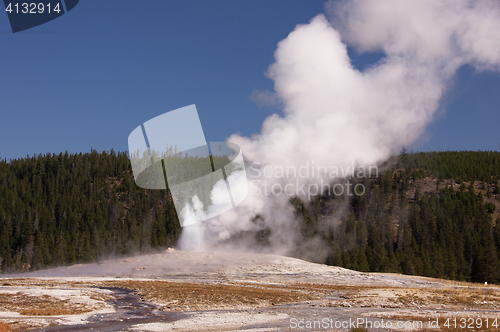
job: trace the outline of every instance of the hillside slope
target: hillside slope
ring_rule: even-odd
[[[327,193],[319,195],[308,202],[292,199],[300,225],[298,231],[303,242],[298,242],[287,254],[360,271],[393,272],[479,282],[500,282],[500,230],[497,226],[500,212],[499,196],[500,152],[447,152],[411,153],[403,152],[379,167],[386,170],[374,178],[352,179],[366,186],[367,192],[362,196],[337,196]],[[175,246],[181,230],[169,191],[141,189],[135,185],[126,153],[104,152],[80,154],[39,155],[18,160],[0,161],[0,272],[31,271],[48,267],[93,262],[106,257],[117,257]],[[266,250],[271,231],[264,221],[259,219],[260,231],[252,234],[233,234],[227,242],[238,242],[241,237],[251,238],[260,249]],[[311,239],[322,243],[321,254],[302,244]]]

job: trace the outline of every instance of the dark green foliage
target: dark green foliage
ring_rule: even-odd
[[[485,202],[485,207],[488,213],[493,214],[496,209],[496,205],[494,203],[488,202],[486,204]]]
[[[145,190],[136,186],[131,172],[130,163],[126,153],[105,152],[97,153],[94,149],[91,153],[81,154],[51,154],[34,156],[30,158],[0,162],[0,259],[2,272],[24,271],[60,265],[94,261],[102,257],[117,256],[144,251],[154,248],[175,245],[180,233],[180,228],[170,194],[164,190]]]
[[[500,218],[494,202],[499,199],[500,152],[448,152],[410,153],[404,152],[384,166],[389,169],[377,178],[352,179],[366,186],[366,194],[362,196],[336,196],[329,192],[306,203],[295,198],[291,201],[299,218],[302,222],[298,230],[304,239],[321,237],[328,246],[329,252],[326,263],[363,271],[395,272],[470,281],[500,283]],[[125,153],[91,151],[86,154],[39,155],[9,162],[0,160],[0,266],[2,272],[24,271],[60,265],[94,261],[102,257],[122,255],[175,245],[180,233],[180,227],[170,193],[164,190],[145,190],[136,186],[131,172],[129,159]],[[268,246],[272,231],[263,220],[256,218],[256,223],[262,223],[261,231],[252,235],[259,245]],[[425,181],[428,176],[437,180],[430,190],[420,190],[416,182]],[[293,253],[298,256],[314,257],[298,244]]]
[[[454,152],[408,153],[404,150],[394,162],[394,166],[376,179],[363,179],[367,188],[365,196],[339,197],[324,195],[306,204],[294,199],[297,214],[304,222],[303,236],[321,236],[329,246],[329,255],[325,263],[363,271],[390,272],[481,282],[500,283],[500,217],[495,221],[491,218],[497,206],[486,198],[493,198],[489,188],[495,188],[493,194],[497,193],[500,164],[500,152]],[[422,193],[418,187],[418,180],[429,176],[437,179],[437,185]],[[328,232],[321,231],[310,221],[320,219],[331,220],[334,225]],[[461,186],[454,189],[450,186],[450,179],[459,179]],[[332,212],[332,206],[347,210],[340,216]],[[313,208],[320,201],[323,209]],[[344,201],[344,205],[338,203]]]
[[[443,179],[455,179],[461,181],[469,181],[473,180],[491,183],[496,179],[497,185],[500,174],[500,153],[491,151],[461,151],[459,152],[451,151],[445,152],[422,152],[400,155],[397,159],[397,168],[405,169],[409,172],[420,172],[424,170],[436,178]]]

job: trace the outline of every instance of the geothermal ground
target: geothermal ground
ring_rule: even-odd
[[[291,331],[347,331],[369,321],[368,330],[436,330],[456,331],[499,330],[496,325],[500,325],[500,287],[488,285],[453,282],[437,279],[378,273],[364,273],[302,261],[297,259],[272,255],[212,252],[181,252],[169,248],[165,253],[105,261],[94,264],[84,264],[0,278],[0,331],[38,329],[45,331]]]

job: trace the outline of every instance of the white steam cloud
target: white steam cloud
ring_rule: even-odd
[[[327,17],[322,14],[313,18],[309,24],[300,25],[277,45],[274,63],[270,66],[267,74],[274,82],[275,93],[283,103],[284,116],[272,115],[264,121],[261,132],[249,138],[234,134],[228,140],[240,146],[246,159],[260,164],[260,170],[269,165],[266,181],[284,186],[290,182],[296,189],[302,185],[321,184],[326,175],[321,173],[293,179],[271,175],[287,167],[337,166],[343,168],[355,165],[375,165],[385,160],[404,145],[409,145],[420,137],[438,109],[442,97],[458,69],[465,64],[470,64],[478,70],[498,70],[500,66],[500,2],[456,0],[439,1],[387,0],[381,1],[355,0],[351,1],[331,1],[326,4]],[[274,252],[286,253],[298,239],[294,214],[288,195],[264,195],[262,186],[254,182],[249,197],[237,208],[210,222],[205,232],[209,243],[242,231],[262,228],[261,224],[251,221],[259,214],[262,218],[262,223],[271,229],[271,247]],[[362,72],[354,68],[348,55],[346,43],[360,52],[382,51],[386,55],[378,62]],[[302,200],[308,198],[297,191]],[[272,99],[274,94],[263,95]],[[306,247],[315,243],[303,243]]]

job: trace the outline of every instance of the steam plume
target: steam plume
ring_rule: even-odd
[[[265,119],[260,133],[249,138],[234,134],[228,141],[238,144],[249,161],[259,163],[261,169],[268,165],[268,175],[282,168],[318,165],[346,167],[350,165],[374,165],[386,159],[403,145],[410,145],[422,134],[440,105],[440,100],[459,68],[467,63],[479,70],[498,70],[500,65],[500,4],[495,1],[473,1],[459,0],[437,1],[389,0],[383,1],[356,0],[352,1],[331,1],[326,4],[326,13],[314,17],[309,24],[300,25],[278,44],[274,61],[266,75],[274,81],[274,91],[283,104],[283,116],[275,114]],[[273,249],[284,254],[297,240],[293,210],[286,195],[264,195],[259,185],[253,184],[249,197],[240,207],[211,222],[206,233],[214,235],[210,242],[242,230],[251,230],[260,227],[251,221],[259,214],[267,226],[271,228]],[[382,51],[386,54],[380,61],[362,72],[354,68],[348,55],[346,42],[360,52]],[[294,186],[318,184],[327,175],[320,173],[299,178],[267,177],[268,182],[283,185],[292,182]],[[307,200],[299,191],[298,196]]]

